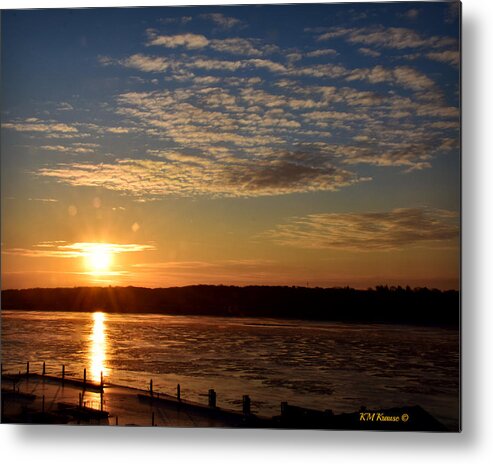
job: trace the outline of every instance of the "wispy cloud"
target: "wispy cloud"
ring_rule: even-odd
[[[424,208],[401,208],[383,212],[355,213],[330,213],[314,214],[294,219],[262,234],[261,238],[268,238],[278,244],[293,247],[313,249],[343,249],[361,252],[394,250],[414,246],[429,248],[458,247],[456,241],[459,236],[459,221],[458,214],[453,211]]]
[[[53,133],[74,133],[78,132],[77,128],[72,125],[54,121],[42,121],[36,118],[30,118],[20,121],[8,122],[2,123],[2,128],[14,130],[20,132],[30,132]]]
[[[371,83],[393,82],[403,87],[417,91],[431,89],[436,86],[435,85],[434,81],[420,71],[408,66],[398,66],[394,68],[385,68],[380,65],[378,65],[372,68],[354,69],[348,76],[347,81],[362,80],[366,80]]]
[[[358,50],[361,54],[375,58],[381,56],[381,53],[375,50],[364,47],[360,47],[362,48],[358,48]]]
[[[200,34],[195,34],[189,33],[174,35],[159,35],[153,30],[149,30],[148,33],[149,40],[147,45],[154,46],[161,46],[169,48],[183,47],[190,50],[203,48],[209,45],[209,40],[204,36]]]
[[[229,30],[233,28],[242,24],[242,22],[238,19],[233,17],[227,16],[221,13],[209,13],[207,14],[202,14],[198,16],[202,19],[212,21],[215,25],[223,29]]]
[[[58,202],[59,200],[52,198],[28,198],[29,201],[37,201],[47,203],[51,203]]]
[[[416,8],[412,8],[412,9],[407,10],[402,16],[407,19],[412,21],[416,20],[419,16],[420,14],[420,10]]]
[[[202,195],[235,197],[242,196],[246,197],[284,194],[311,191],[332,191],[364,180],[353,173],[332,164],[329,159],[304,153],[284,152],[274,152],[269,156],[251,159],[219,156],[206,158],[194,156],[182,156],[171,152],[166,161],[122,159],[112,164],[104,163],[95,165],[87,163],[60,164],[52,168],[42,168],[37,175],[53,178],[61,182],[76,186],[91,186],[124,192],[137,196],[187,196]]]
[[[435,36],[427,37],[423,36],[413,29],[396,27],[389,27],[378,26],[374,27],[352,28],[335,27],[317,37],[317,41],[326,41],[338,38],[343,38],[351,43],[370,45],[393,49],[420,48],[440,48],[452,46],[458,42],[452,37]]]
[[[325,48],[327,49],[320,49],[311,51],[306,53],[306,56],[312,58],[316,58],[324,56],[334,56],[338,55],[338,53],[335,49],[329,48]]]
[[[4,254],[38,258],[78,258],[90,256],[97,250],[103,251],[109,254],[115,254],[137,252],[155,250],[155,246],[147,244],[120,244],[114,243],[84,242],[68,243],[64,241],[45,241],[37,244],[31,248],[13,248],[2,250]]]
[[[426,56],[428,59],[457,66],[459,65],[460,59],[459,52],[454,50],[445,50],[447,51],[433,52],[427,53]]]
[[[87,145],[83,144],[75,144],[73,145],[46,145],[40,146],[41,150],[57,152],[66,153],[81,154],[90,153],[94,153],[95,148],[100,145],[92,144]]]
[[[226,53],[234,55],[260,56],[264,54],[264,51],[254,43],[254,41],[242,38],[229,38],[225,39],[217,40],[212,40],[210,44],[211,48],[220,53]]]

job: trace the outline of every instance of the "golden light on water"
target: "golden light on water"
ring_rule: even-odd
[[[106,356],[106,345],[105,322],[105,313],[97,312],[92,314],[93,322],[93,327],[91,337],[91,345],[90,374],[93,381],[100,381],[101,372],[103,373],[103,377],[106,377],[107,371],[105,366]]]

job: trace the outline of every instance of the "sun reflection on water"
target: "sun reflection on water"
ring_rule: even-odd
[[[102,372],[105,378],[107,374],[107,369],[105,364],[106,358],[106,346],[105,323],[105,314],[100,312],[96,312],[92,314],[93,326],[91,338],[92,346],[91,344],[90,374],[93,381],[99,381],[101,377]]]

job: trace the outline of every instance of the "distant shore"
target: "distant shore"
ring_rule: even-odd
[[[460,320],[460,296],[457,290],[442,291],[438,289],[378,286],[374,289],[358,290],[351,288],[320,288],[277,286],[230,286],[195,285],[183,287],[157,288],[130,287],[95,287],[12,289],[2,291],[1,307],[5,310],[71,311],[81,312],[100,311],[116,313],[152,313],[172,315],[196,315],[238,317],[263,317],[341,322],[384,323],[458,327]]]

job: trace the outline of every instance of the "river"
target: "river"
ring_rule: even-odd
[[[378,408],[419,404],[448,426],[457,428],[459,412],[459,335],[458,330],[373,324],[353,324],[248,318],[237,319],[217,317],[55,312],[2,311],[2,367],[8,371],[25,370],[26,361],[30,361],[31,371],[41,371],[42,362],[46,361],[47,374],[60,375],[62,363],[66,365],[67,375],[80,378],[86,366],[89,378],[98,382],[102,371],[107,382],[147,389],[151,378],[156,391],[174,394],[179,382],[182,397],[206,403],[208,389],[216,389],[218,406],[239,410],[243,394],[251,395],[252,411],[266,415],[279,414],[281,401],[317,409],[331,409],[335,412],[351,412],[361,407]]]

